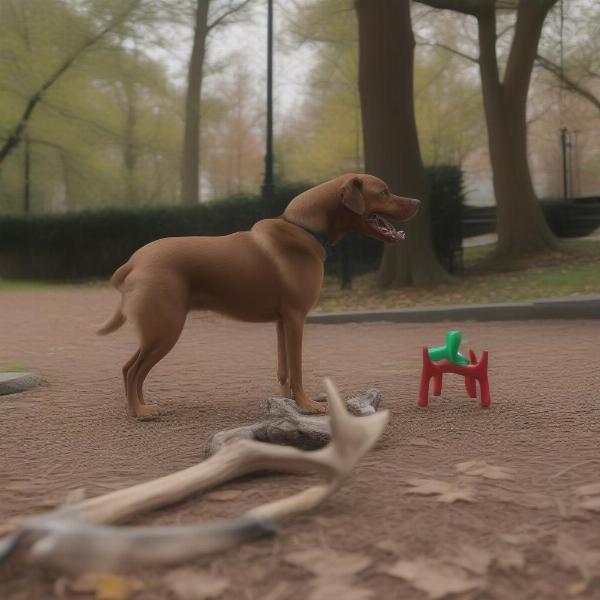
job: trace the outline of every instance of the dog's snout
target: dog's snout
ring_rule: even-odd
[[[411,198],[410,200],[413,205],[416,209],[419,209],[421,205],[421,201],[417,199]]]

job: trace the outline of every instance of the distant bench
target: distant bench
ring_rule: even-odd
[[[600,226],[600,196],[574,198],[566,201],[542,201],[542,207],[551,228],[558,237],[581,237],[589,235]],[[463,211],[462,225],[464,238],[494,232],[496,225],[496,207],[478,207],[464,206]]]

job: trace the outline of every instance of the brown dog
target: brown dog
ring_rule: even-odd
[[[349,232],[355,232],[388,242],[397,242],[404,237],[383,216],[402,221],[410,219],[418,212],[419,201],[393,195],[382,180],[370,175],[347,174],[312,188],[294,198],[281,217],[259,221],[251,230],[220,237],[180,237],[160,239],[141,248],[113,274],[112,283],[122,294],[121,303],[114,315],[97,332],[106,335],[121,326],[127,318],[137,327],[140,340],[139,349],[122,368],[130,416],[153,417],[159,414],[158,406],[145,404],[142,388],[149,371],[172,349],[180,336],[189,310],[196,309],[213,310],[237,319],[254,322],[277,322],[278,362],[277,375],[282,394],[295,400],[300,409],[306,412],[326,412],[326,406],[310,399],[304,392],[302,382],[302,340],[305,317],[318,300],[324,272],[325,249],[318,239],[319,233],[333,245]]]

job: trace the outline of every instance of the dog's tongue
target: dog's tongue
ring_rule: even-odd
[[[398,241],[406,239],[406,233],[401,230],[397,230],[392,224],[379,214],[373,213],[367,220],[370,226],[387,239],[392,242]]]

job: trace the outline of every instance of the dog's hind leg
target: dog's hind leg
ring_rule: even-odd
[[[183,318],[179,327],[175,330],[171,329],[165,337],[156,344],[152,345],[145,345],[139,349],[136,360],[129,369],[126,376],[126,385],[127,397],[129,408],[129,415],[137,417],[154,417],[160,414],[158,406],[152,404],[146,405],[144,400],[143,389],[144,382],[151,369],[171,350],[179,338],[186,318]]]
[[[127,364],[126,374],[124,369],[129,415],[137,417],[154,417],[159,415],[158,405],[145,405],[143,391],[144,381],[150,371],[173,347],[179,338],[185,322],[187,313],[187,297],[185,290],[177,289],[177,281],[163,281],[150,294],[147,288],[137,288],[126,301],[125,308],[128,318],[137,328],[140,338],[140,345],[137,355],[131,364]]]
[[[138,358],[140,353],[140,349],[138,349],[127,362],[123,365],[122,369],[125,392],[127,395],[127,374],[129,370]]]

